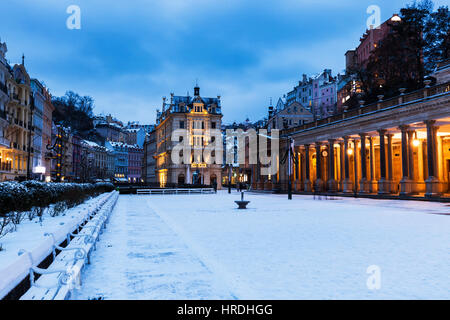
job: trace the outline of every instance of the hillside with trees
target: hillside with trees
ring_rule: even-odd
[[[99,140],[99,135],[95,132],[93,122],[94,112],[93,114],[94,106],[94,99],[89,96],[80,96],[79,94],[72,91],[67,91],[65,95],[61,97],[53,97],[52,102],[55,109],[53,115],[55,123],[71,129],[71,132],[79,136],[84,139]]]

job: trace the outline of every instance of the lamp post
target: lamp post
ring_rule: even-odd
[[[231,168],[232,165],[230,164],[228,164],[228,193],[231,194]]]
[[[288,200],[292,200],[292,181],[291,177],[292,173],[292,169],[291,166],[292,162],[291,156],[292,158],[292,149],[293,141],[292,137],[289,136],[288,139]]]
[[[62,143],[63,145],[62,138],[62,131],[61,126],[58,126],[57,135],[55,141],[55,142],[52,147],[50,144],[47,144],[46,149],[50,151],[56,151],[56,156],[52,158],[56,160],[56,182],[61,182],[62,176],[61,178],[62,168]]]

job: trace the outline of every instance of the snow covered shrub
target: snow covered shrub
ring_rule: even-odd
[[[97,183],[96,182],[95,187],[100,190],[101,193],[110,192],[112,192],[114,189],[114,185],[111,183]]]
[[[41,223],[46,209],[52,217],[59,215],[67,209],[80,204],[90,198],[105,192],[110,192],[114,190],[114,186],[109,183],[86,184],[64,183],[46,183],[35,181],[26,181],[21,183],[15,182],[4,182],[0,183],[0,238],[14,230],[21,221],[26,217],[31,221],[37,216]]]
[[[55,204],[50,212],[50,216],[53,217],[59,216],[61,214],[67,209],[67,207],[66,203],[61,201]]]
[[[5,214],[4,216],[0,216],[0,238],[1,238],[11,231],[10,222],[10,217]]]
[[[0,237],[11,231],[15,229],[16,225],[20,223],[23,218],[23,212],[30,208],[29,207],[31,202],[29,195],[28,196],[29,191],[26,187],[16,182],[7,182],[3,183],[0,183]]]
[[[31,221],[36,217],[38,212],[37,212],[36,208],[33,208],[27,212],[27,216],[29,221]]]
[[[27,211],[28,208],[30,208],[31,200],[29,193],[30,191],[27,187],[19,183],[15,182],[5,182],[0,184],[0,215],[5,214],[12,212],[18,212]]]
[[[109,183],[86,184],[66,183],[47,183],[35,181],[26,181],[21,183],[15,182],[6,182],[0,183],[0,217],[12,222],[18,223],[23,217],[26,211],[30,220],[35,216],[42,218],[43,212],[53,204],[55,204],[54,208],[54,215],[58,215],[67,207],[71,208],[82,203],[87,199],[98,195],[105,192],[110,192],[114,190],[114,186]],[[11,213],[18,213],[11,216]]]

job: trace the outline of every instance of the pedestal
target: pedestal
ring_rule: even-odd
[[[378,182],[378,194],[382,195],[385,194],[389,194],[393,193],[393,186],[392,182],[384,179],[380,179]]]
[[[400,195],[402,196],[406,196],[411,195],[414,193],[413,184],[412,180],[406,179],[402,179],[400,182]]]
[[[334,179],[332,179],[327,182],[328,186],[328,190],[329,192],[333,192],[333,193],[337,192],[338,188],[338,182]]]
[[[343,182],[343,192],[346,193],[351,194],[349,193],[354,193],[354,185],[353,181],[349,180],[350,179],[345,179]]]
[[[370,182],[368,180],[364,179],[360,180],[360,189],[359,193],[363,194],[367,194],[370,193]]]
[[[378,191],[378,182],[374,180],[370,181],[369,182],[369,192],[372,193],[377,193]]]
[[[315,190],[313,191],[318,192],[322,192],[323,190],[324,183],[322,179],[317,179],[314,184],[314,188]]]
[[[426,192],[425,196],[428,197],[438,197],[442,195],[442,185],[440,181],[435,177],[431,177],[425,181],[426,185]]]
[[[312,184],[310,180],[306,180],[303,184],[304,190],[302,191],[307,192],[312,192]]]

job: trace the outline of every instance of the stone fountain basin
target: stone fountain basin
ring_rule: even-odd
[[[237,208],[240,209],[247,209],[247,205],[251,202],[249,201],[235,201],[236,205],[237,203],[239,207]]]

